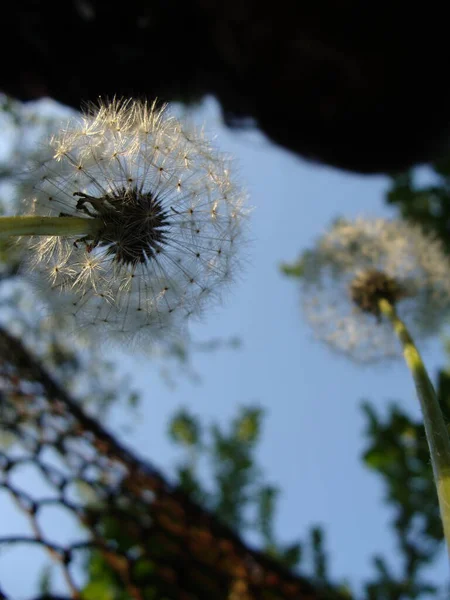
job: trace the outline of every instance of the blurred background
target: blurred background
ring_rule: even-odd
[[[348,598],[374,600],[445,599],[449,593],[448,568],[419,407],[409,375],[402,361],[361,367],[335,354],[314,337],[301,313],[298,279],[294,269],[288,277],[282,265],[293,264],[337,217],[406,217],[441,237],[450,253],[448,234],[450,210],[450,159],[393,177],[350,174],[303,160],[274,145],[257,131],[231,131],[223,126],[218,104],[210,97],[190,110],[174,104],[174,113],[203,126],[217,147],[233,156],[252,209],[242,274],[232,285],[223,303],[190,327],[190,339],[162,353],[155,347],[139,353],[95,343],[86,334],[78,339],[50,320],[46,309],[21,273],[20,246],[3,243],[1,248],[0,327],[17,338],[90,415],[95,416],[122,443],[165,474],[167,479],[232,528],[248,547],[261,550],[315,586],[320,598]],[[0,535],[8,540],[0,549],[0,586],[5,598],[74,597],[66,578],[39,545],[11,543],[13,536],[29,535],[29,524],[10,489],[15,486],[39,498],[47,496],[47,485],[29,460],[16,469],[0,492]],[[0,197],[3,214],[13,214],[21,200],[14,181],[37,142],[73,111],[46,99],[24,105],[1,96]],[[135,597],[110,576],[108,565],[89,551],[74,567],[74,580],[82,598],[122,599]],[[441,334],[421,348],[444,410],[450,411],[449,343],[444,323]],[[38,517],[46,538],[65,544],[79,537],[82,527],[72,515],[51,506]],[[11,383],[6,369],[2,373],[2,415],[10,423]],[[20,444],[5,427],[2,436],[2,457],[18,456]],[[104,535],[124,544],[114,526]],[[141,598],[164,598],[155,587]],[[178,593],[168,598],[196,598]]]

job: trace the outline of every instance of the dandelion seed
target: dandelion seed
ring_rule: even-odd
[[[379,300],[384,298],[396,309],[411,331],[415,339],[423,339],[439,331],[444,319],[450,312],[450,263],[439,241],[423,233],[419,227],[400,221],[358,219],[352,222],[341,220],[334,224],[318,241],[313,250],[306,252],[302,260],[302,272],[301,283],[303,307],[307,318],[318,337],[335,349],[345,353],[358,362],[372,361],[388,357],[401,357],[401,351],[391,324],[380,316]]]
[[[24,182],[22,192],[25,196],[25,214],[59,219],[56,223],[67,228],[64,236],[39,234],[30,240],[30,267],[45,275],[51,288],[61,293],[61,300],[80,325],[95,325],[131,336],[143,331],[164,335],[181,328],[187,318],[201,314],[207,304],[220,297],[222,289],[239,267],[238,253],[245,238],[244,192],[230,175],[230,160],[212,148],[203,135],[188,129],[164,110],[143,102],[115,100],[111,103],[103,103],[80,119],[72,121],[51,139],[43,160],[39,161]],[[84,230],[82,234],[69,232],[78,224]]]
[[[450,262],[446,256],[439,241],[424,234],[420,228],[401,221],[371,220],[360,219],[353,222],[339,220],[319,240],[314,249],[305,253],[299,264],[286,271],[300,275],[303,299],[306,315],[319,337],[335,349],[342,351],[356,361],[372,361],[383,358],[403,355],[414,382],[423,417],[447,549],[450,554],[450,442],[448,431],[436,393],[414,339],[422,338],[437,332],[450,311]]]

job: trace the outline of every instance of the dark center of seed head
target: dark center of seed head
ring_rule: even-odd
[[[73,194],[79,197],[76,208],[94,218],[101,220],[102,225],[92,239],[86,240],[88,251],[96,247],[107,247],[108,254],[113,255],[117,262],[127,265],[137,265],[155,257],[160,251],[165,241],[169,225],[168,213],[164,210],[159,199],[150,192],[144,193],[134,188],[122,188],[98,198],[79,192]]]
[[[359,307],[362,311],[367,312],[379,317],[380,315],[379,300],[384,299],[394,306],[401,299],[407,295],[405,288],[398,283],[395,279],[388,276],[383,272],[373,269],[369,269],[356,276],[350,284],[350,296],[355,305]]]

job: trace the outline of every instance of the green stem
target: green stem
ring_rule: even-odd
[[[65,216],[59,217],[27,216],[15,216],[11,217],[0,217],[0,238],[11,236],[26,236],[30,235],[61,236],[67,237],[88,235],[96,232],[101,225],[101,221],[97,219]]]
[[[434,388],[425,368],[423,361],[417,348],[405,325],[398,316],[392,304],[384,299],[380,299],[379,304],[380,311],[391,321],[396,334],[402,345],[404,357],[413,377],[423,416],[426,435],[430,451],[431,459],[438,497],[445,538],[447,543],[447,549],[450,555],[450,438]]]

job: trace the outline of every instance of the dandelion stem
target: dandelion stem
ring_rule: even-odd
[[[87,235],[95,233],[102,224],[101,220],[97,219],[66,216],[56,217],[34,216],[15,216],[11,217],[0,217],[0,238],[11,236],[62,236],[66,237]]]
[[[391,321],[396,334],[402,345],[404,357],[413,377],[423,416],[426,435],[430,451],[431,459],[437,490],[440,510],[447,547],[450,555],[450,438],[435,391],[418,350],[404,323],[398,316],[393,305],[385,299],[380,299],[379,304],[380,311]]]

